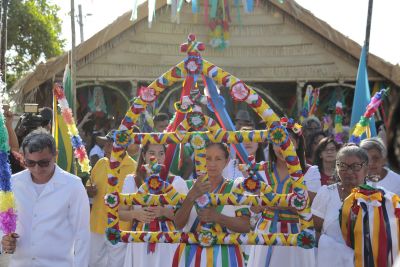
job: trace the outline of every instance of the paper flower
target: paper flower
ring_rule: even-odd
[[[211,233],[213,232],[207,231],[202,231],[198,234],[198,238],[199,244],[203,247],[208,247],[213,246],[216,242],[216,236]]]
[[[247,191],[253,193],[257,192],[260,189],[261,185],[260,181],[249,177],[250,178],[245,179],[242,183],[243,188]]]
[[[203,194],[202,196],[197,199],[196,200],[196,204],[198,208],[205,208],[210,204],[211,200],[209,194],[210,193],[205,193],[207,194]]]
[[[139,94],[141,99],[145,102],[149,103],[153,102],[156,98],[157,97],[156,92],[153,88],[147,87],[141,87],[139,90]]]
[[[205,124],[205,117],[203,113],[199,112],[192,112],[187,115],[187,121],[190,127],[195,130],[200,130]]]
[[[158,175],[153,175],[146,179],[146,183],[151,194],[160,194],[162,190],[164,183]]]
[[[241,81],[239,81],[232,85],[230,93],[233,99],[240,102],[245,101],[248,97],[250,93],[250,91],[245,84]]]
[[[113,208],[119,205],[120,200],[119,198],[119,194],[117,193],[109,193],[104,196],[105,203],[108,207]]]
[[[204,139],[200,134],[194,134],[196,135],[192,135],[191,140],[191,146],[196,150],[204,149],[206,144],[205,140]]]
[[[279,146],[285,143],[288,139],[288,134],[285,128],[285,127],[282,126],[278,124],[275,124],[275,126],[271,125],[273,127],[269,129],[268,136],[268,140],[275,145]]]

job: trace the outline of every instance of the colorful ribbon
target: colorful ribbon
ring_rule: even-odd
[[[55,82],[53,89],[53,92],[56,97],[58,102],[58,106],[59,106],[61,110],[61,114],[67,127],[69,135],[71,139],[72,146],[74,149],[74,154],[77,159],[80,166],[82,172],[89,173],[91,169],[90,163],[87,154],[85,147],[80,136],[73,117],[72,111],[69,107],[69,105],[65,96],[63,86]]]
[[[13,233],[16,229],[16,223],[17,217],[16,212],[14,195],[12,191],[11,184],[11,170],[9,162],[9,157],[10,149],[8,141],[8,135],[7,130],[5,126],[5,118],[3,114],[3,108],[1,96],[0,97],[0,230],[6,235]],[[0,80],[0,87],[2,90],[3,85]]]

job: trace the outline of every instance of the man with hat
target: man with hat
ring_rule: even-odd
[[[240,130],[241,128],[245,126],[249,126],[253,127],[255,126],[253,118],[252,118],[247,110],[239,110],[236,115],[235,120],[235,126],[236,130]]]
[[[113,245],[106,239],[105,231],[107,227],[107,209],[104,203],[104,197],[106,193],[108,180],[107,175],[109,171],[109,159],[111,155],[116,130],[112,130],[105,136],[101,136],[97,137],[97,141],[104,144],[103,148],[104,150],[105,156],[98,161],[91,171],[91,177],[86,184],[87,186],[89,197],[93,197],[90,219],[91,241],[91,248],[89,262],[89,266],[101,267],[104,266],[123,266],[126,247],[126,244],[120,243]],[[136,170],[137,164],[125,150],[121,157],[121,162],[118,179],[120,179],[119,186],[119,192],[122,189],[123,181],[128,174],[133,174]],[[120,230],[131,230],[131,223],[120,221]]]

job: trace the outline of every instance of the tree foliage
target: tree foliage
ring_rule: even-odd
[[[60,8],[49,0],[10,0],[8,10],[7,45],[7,84],[9,89],[15,81],[20,78],[35,66],[39,61],[48,59],[52,57],[62,54],[65,41],[61,37],[61,20],[58,16],[58,12]]]

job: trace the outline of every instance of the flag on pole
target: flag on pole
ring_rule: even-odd
[[[74,158],[73,149],[66,124],[63,120],[59,107],[57,105],[57,100],[55,96],[53,96],[53,104],[54,116],[53,125],[52,129],[56,144],[58,150],[57,163],[62,169],[70,173],[75,173],[74,168]],[[67,63],[65,70],[63,80],[64,93],[71,109],[73,109],[74,102],[73,100],[72,91],[71,74],[69,65]]]
[[[352,108],[350,130],[350,137],[357,123],[359,122],[360,118],[364,113],[371,99],[370,90],[368,80],[368,76],[366,62],[366,51],[364,46],[361,52],[359,65],[357,75],[355,91],[353,100],[353,104]],[[375,122],[373,117],[369,121],[370,135],[371,137],[376,136]]]

